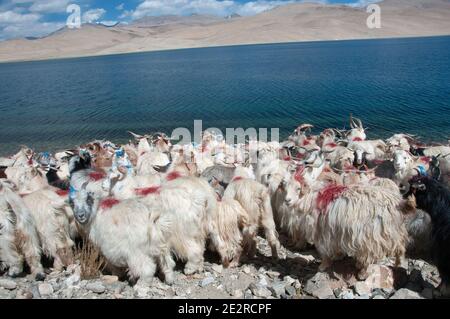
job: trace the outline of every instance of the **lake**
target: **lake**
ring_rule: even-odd
[[[287,136],[299,123],[310,122],[316,126],[315,133],[326,127],[343,128],[348,122],[349,114],[359,117],[368,128],[369,138],[387,137],[396,132],[406,132],[420,135],[424,140],[445,141],[450,138],[450,37],[339,41],[239,46],[178,50],[96,57],[0,64],[0,155],[9,155],[16,152],[20,145],[27,145],[41,151],[62,149],[95,139],[105,138],[117,142],[126,142],[129,138],[127,129],[139,133],[159,131],[169,132],[178,127],[193,128],[194,119],[203,119],[203,127],[234,128],[279,128],[282,136]]]

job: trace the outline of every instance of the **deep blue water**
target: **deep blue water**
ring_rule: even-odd
[[[310,43],[278,44],[192,49],[98,57],[0,64],[0,154],[10,154],[24,144],[42,151],[69,147],[96,138],[106,138],[120,142],[128,141],[127,129],[139,132],[165,131],[169,133],[176,127],[193,128],[193,119],[202,119],[204,127],[267,127],[279,127],[282,134],[287,134],[303,121],[317,125],[317,131],[326,127],[342,127],[347,124],[350,111],[369,127],[369,137],[386,137],[395,132],[407,132],[417,134],[429,140],[447,140],[450,135],[450,37],[430,38],[316,42]]]

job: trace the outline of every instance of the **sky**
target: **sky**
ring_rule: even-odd
[[[254,15],[279,5],[295,2],[301,2],[305,0],[101,0],[0,0],[0,41],[10,39],[28,37],[36,37],[46,35],[65,26],[69,13],[65,12],[70,4],[75,4],[80,7],[81,19],[83,23],[102,23],[106,25],[112,25],[118,22],[127,23],[145,16],[156,16],[173,14],[177,15],[206,14],[225,16],[235,13],[243,16]],[[360,6],[377,1],[371,0],[308,0],[317,2],[338,3]]]

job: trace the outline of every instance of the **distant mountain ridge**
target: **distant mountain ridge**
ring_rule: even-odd
[[[127,25],[121,24],[109,27],[98,24],[87,24],[78,29],[63,28],[45,37],[31,40],[21,39],[0,42],[0,62],[101,55],[174,49],[249,44],[293,42],[327,40],[361,39],[450,35],[450,0],[385,0],[377,4],[381,6],[381,29],[369,29],[365,23],[369,15],[365,8],[334,4],[303,3],[282,5],[254,16],[239,16],[221,17],[202,15],[145,17]]]

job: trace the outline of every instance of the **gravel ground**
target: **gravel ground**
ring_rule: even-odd
[[[104,275],[94,280],[80,280],[80,266],[76,264],[71,265],[61,272],[49,270],[45,281],[37,282],[30,276],[10,278],[3,274],[0,278],[0,298],[34,299],[38,298],[115,299],[146,298],[240,298],[250,299],[269,298],[300,299],[308,298],[331,299],[367,299],[442,298],[436,288],[440,281],[437,269],[426,261],[418,259],[406,259],[400,268],[393,270],[391,260],[369,267],[369,277],[364,281],[358,281],[352,273],[354,270],[350,259],[338,263],[327,273],[318,272],[319,259],[316,252],[311,250],[298,253],[284,248],[282,252],[284,259],[274,260],[270,257],[270,249],[264,239],[258,237],[258,256],[251,260],[243,260],[240,267],[225,270],[219,263],[215,255],[207,254],[204,273],[187,276],[181,272],[182,264],[177,269],[175,282],[171,287],[155,278],[151,286],[133,285],[127,281],[119,280],[118,276]]]

